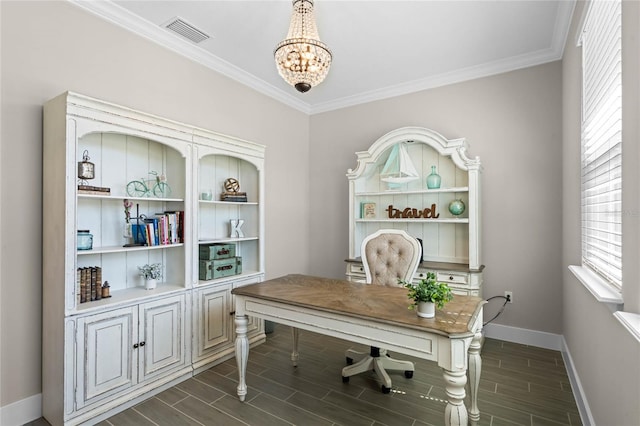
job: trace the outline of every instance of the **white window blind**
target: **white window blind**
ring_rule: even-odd
[[[621,122],[621,1],[593,0],[586,15],[584,31],[581,38],[583,59],[582,139],[581,173],[582,193],[582,250],[583,264],[593,270],[618,288],[622,287],[622,237],[621,230],[622,210],[621,187],[621,157],[622,153]]]

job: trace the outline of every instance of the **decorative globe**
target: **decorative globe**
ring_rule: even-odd
[[[450,202],[448,208],[451,214],[455,216],[462,215],[460,214],[464,213],[466,207],[463,201],[459,199],[457,199]]]
[[[238,180],[234,178],[229,178],[224,181],[224,187],[227,192],[234,192],[232,193],[238,192],[238,191],[240,187]]]

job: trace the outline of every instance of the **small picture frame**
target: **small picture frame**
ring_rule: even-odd
[[[361,205],[361,218],[366,219],[375,219],[376,217],[376,203],[372,202],[362,202]]]

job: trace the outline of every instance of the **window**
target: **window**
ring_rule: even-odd
[[[593,0],[589,7],[581,36],[583,73],[581,157],[582,263],[619,289],[622,285],[622,213],[621,186],[622,182],[621,95],[621,0]]]

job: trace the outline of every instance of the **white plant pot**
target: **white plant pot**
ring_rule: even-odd
[[[145,282],[145,289],[148,290],[152,290],[156,288],[157,284],[157,280],[155,279],[146,279]]]
[[[419,317],[426,318],[433,318],[435,315],[435,303],[431,302],[419,302],[417,306],[416,312]]]

